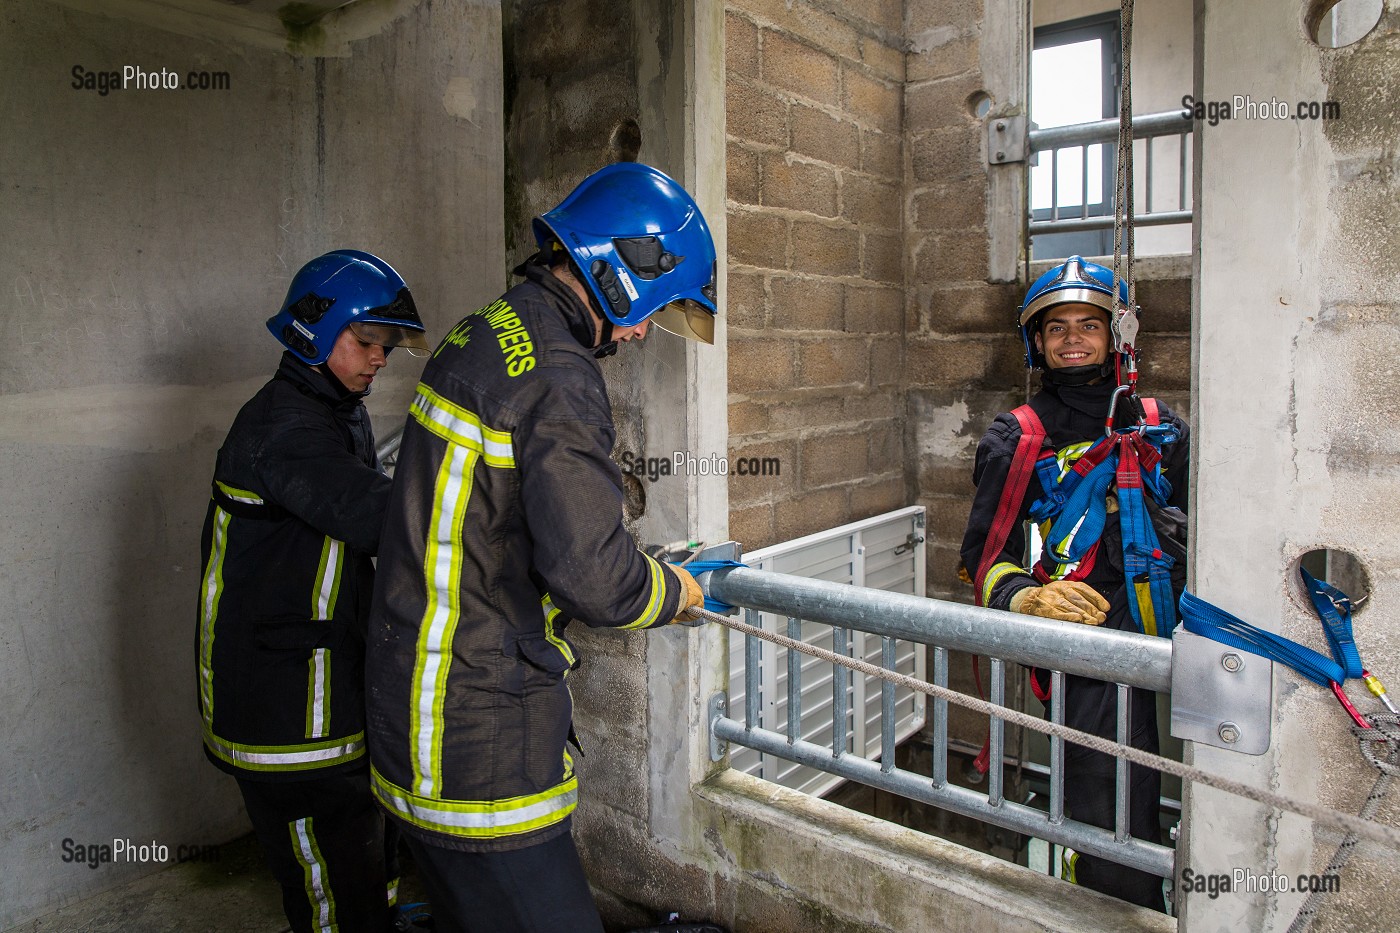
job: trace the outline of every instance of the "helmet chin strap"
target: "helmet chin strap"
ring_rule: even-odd
[[[614,324],[608,317],[602,315],[599,343],[594,351],[595,358],[602,359],[615,354],[618,348],[617,341],[612,339]],[[597,313],[595,308],[593,313]]]

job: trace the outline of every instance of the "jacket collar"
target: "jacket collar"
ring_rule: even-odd
[[[284,351],[275,377],[289,382],[303,395],[317,400],[336,410],[350,411],[358,406],[366,393],[346,392],[324,373],[301,361],[289,351]]]
[[[586,349],[593,349],[597,339],[593,314],[570,288],[552,274],[549,267],[537,253],[514,270],[514,274],[520,275],[539,286],[553,298],[551,303],[561,314],[572,336]]]

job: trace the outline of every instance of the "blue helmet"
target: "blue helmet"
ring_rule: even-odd
[[[425,329],[404,281],[389,264],[368,252],[344,249],[327,253],[305,264],[293,279],[281,310],[267,321],[268,330],[292,353],[311,366],[326,362],[341,331],[350,326],[361,340],[388,348],[402,346],[415,356],[426,355],[431,349],[425,338]]]
[[[1041,316],[1048,308],[1067,303],[1079,303],[1092,305],[1103,309],[1111,321],[1119,308],[1126,307],[1128,300],[1127,282],[1119,281],[1119,303],[1113,301],[1113,273],[1110,269],[1077,256],[1071,256],[1065,262],[1052,268],[1039,277],[1029,289],[1019,310],[1019,327],[1025,348],[1028,368],[1044,367],[1044,356],[1036,350],[1032,335],[1039,330]]]
[[[716,314],[716,255],[710,231],[694,199],[677,182],[652,167],[630,161],[608,165],[585,178],[561,204],[533,221],[535,237],[544,251],[557,241],[570,254],[584,283],[612,325],[628,327],[654,317],[656,325],[678,335],[712,344]]]

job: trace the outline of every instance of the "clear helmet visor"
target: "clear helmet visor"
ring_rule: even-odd
[[[687,298],[665,305],[651,316],[650,320],[663,330],[681,337],[712,345],[714,341],[715,313],[694,301]]]
[[[433,348],[426,341],[424,331],[414,328],[380,323],[362,322],[351,322],[348,326],[357,338],[363,342],[382,346],[387,350],[398,347],[402,347],[415,357],[427,357]]]

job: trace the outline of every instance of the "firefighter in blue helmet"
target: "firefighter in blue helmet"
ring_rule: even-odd
[[[376,553],[391,483],[378,466],[370,421],[361,402],[394,346],[427,355],[424,327],[402,278],[384,261],[363,251],[337,250],[310,261],[294,278],[282,308],[266,324],[285,349],[277,373],[240,410],[218,455],[202,540],[203,571],[199,605],[197,677],[205,753],[214,764],[236,778],[271,870],[282,887],[284,910],[293,930],[387,931],[397,870],[382,818],[369,791],[363,687],[364,641]]]
[[[1044,273],[1030,288],[1017,318],[1028,367],[1042,369],[1041,390],[1016,411],[998,415],[978,445],[973,476],[976,492],[961,551],[963,565],[974,583],[978,604],[1071,623],[1167,635],[1172,621],[1166,617],[1185,585],[1184,512],[1187,500],[1188,430],[1184,421],[1154,399],[1138,399],[1121,375],[1135,364],[1135,349],[1115,338],[1115,317],[1120,335],[1136,324],[1136,309],[1127,309],[1127,288],[1121,284],[1115,301],[1112,271],[1076,256]],[[1146,450],[1142,438],[1159,439],[1160,464],[1136,471],[1147,490],[1118,488],[1123,474],[1108,488],[1105,504],[1108,514],[1098,539],[1074,541],[1074,529],[1089,537],[1068,515],[1055,514],[1043,486],[1075,475],[1071,468],[1083,458],[1117,456],[1115,442]],[[1112,829],[1115,809],[1115,762],[1109,756],[1067,743],[1064,782],[1066,806],[1072,819]],[[1161,878],[1096,857],[1080,853],[1067,858],[1066,875],[1082,885],[1146,907],[1164,910]],[[1065,677],[1065,724],[1108,739],[1116,738],[1117,690],[1114,685],[1082,677]],[[1130,833],[1159,842],[1160,773],[1134,764],[1131,769]],[[1129,709],[1130,745],[1156,753],[1158,748],[1155,694],[1133,688]],[[1135,566],[1137,546],[1124,547],[1121,507],[1145,505],[1144,522],[1154,528],[1150,573]],[[1037,561],[1026,553],[1025,522],[1036,520],[1046,545]],[[1035,695],[1048,704],[1050,681],[1045,671],[1032,672]],[[1146,430],[1106,435],[1106,422],[1112,409],[1115,430],[1141,424]],[[1155,604],[1144,595],[1161,589]]]
[[[374,793],[404,830],[432,899],[439,931],[601,931],[601,923],[569,831],[578,788],[570,751],[572,706],[566,678],[580,661],[564,630],[571,622],[633,630],[664,626],[703,601],[699,588],[684,568],[657,562],[638,549],[623,526],[622,476],[610,457],[616,433],[598,358],[645,336],[651,324],[708,343],[714,339],[716,258],[709,230],[694,200],[674,180],[646,165],[619,162],[588,176],[560,205],[533,221],[539,252],[515,271],[526,280],[458,323],[435,350],[412,402],[380,552],[368,658],[369,728]]]

